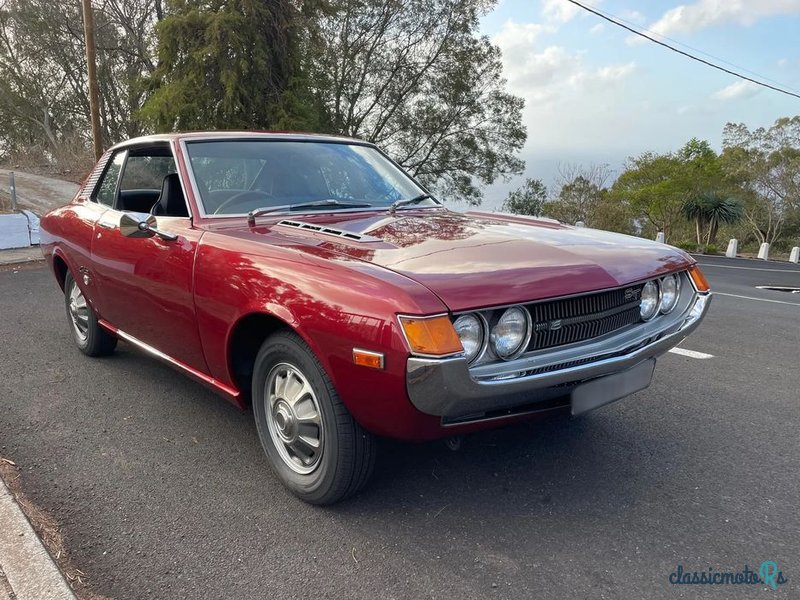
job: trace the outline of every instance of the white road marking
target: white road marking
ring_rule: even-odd
[[[752,297],[734,294],[725,293],[714,291],[712,295],[721,296],[725,296],[744,299],[764,302],[775,303],[800,307],[800,303],[782,301],[778,300],[769,299]]]
[[[775,286],[759,285],[755,288],[776,291],[783,291],[788,292],[793,294],[800,293],[800,288],[796,287],[784,286]]]
[[[681,348],[676,347],[669,350],[670,353],[672,353],[697,359],[706,359],[713,358],[713,355],[709,354]]]
[[[792,273],[796,274],[800,273],[800,269],[775,269],[767,268],[749,267],[745,267],[726,265],[721,265],[710,263],[697,263],[699,266],[742,270],[746,270],[767,271],[771,272]]]

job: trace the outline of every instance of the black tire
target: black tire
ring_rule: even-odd
[[[99,325],[96,315],[84,298],[85,308],[84,321],[85,332],[81,332],[73,317],[72,299],[74,290],[80,291],[72,275],[68,272],[65,277],[65,283],[64,287],[66,312],[69,329],[77,347],[87,356],[95,357],[108,355],[113,352],[117,344],[117,338],[105,330]]]
[[[254,416],[261,443],[274,471],[286,487],[299,498],[311,504],[320,505],[332,504],[357,492],[368,480],[374,467],[376,446],[373,436],[361,428],[341,401],[330,379],[313,353],[298,335],[288,331],[281,331],[270,336],[262,345],[255,361],[252,390]],[[313,431],[319,431],[321,451],[310,473],[296,473],[297,466],[307,468],[300,462],[295,462],[285,456],[292,453],[287,444],[282,444],[274,411],[280,400],[273,404],[268,400],[265,392],[273,376],[280,377],[281,369],[294,369],[308,384],[314,395],[297,395],[306,403],[311,401],[321,421],[321,426],[311,425]],[[295,437],[299,436],[299,429],[295,429]],[[297,415],[292,413],[291,423]],[[285,390],[281,396],[288,396]]]

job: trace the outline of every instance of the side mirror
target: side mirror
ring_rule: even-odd
[[[169,241],[178,240],[176,235],[160,231],[156,227],[156,220],[155,216],[142,213],[123,212],[120,221],[120,232],[124,237],[135,238],[148,238],[157,235],[164,240]]]
[[[124,237],[139,238],[144,238],[151,237],[156,234],[149,228],[155,227],[156,221],[152,215],[146,215],[142,213],[133,213],[123,212],[120,221],[120,232]]]

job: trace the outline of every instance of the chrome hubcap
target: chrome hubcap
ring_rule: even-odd
[[[85,298],[77,284],[73,282],[69,295],[68,308],[70,319],[75,333],[80,342],[85,342],[88,336],[89,318],[89,308]]]
[[[271,438],[283,462],[296,473],[306,475],[314,471],[319,464],[323,450],[323,425],[319,405],[313,390],[302,372],[291,364],[281,363],[272,368],[267,378],[264,401],[268,427]]]

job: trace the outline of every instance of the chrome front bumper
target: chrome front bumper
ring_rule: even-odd
[[[696,294],[692,289],[672,313],[602,338],[565,347],[531,352],[511,361],[470,367],[463,357],[438,359],[410,357],[407,364],[407,389],[410,401],[421,412],[446,419],[475,418],[497,411],[529,406],[535,411],[535,404],[570,394],[572,388],[585,381],[627,370],[645,361],[661,355],[677,345],[697,327],[708,310],[712,294]]]

